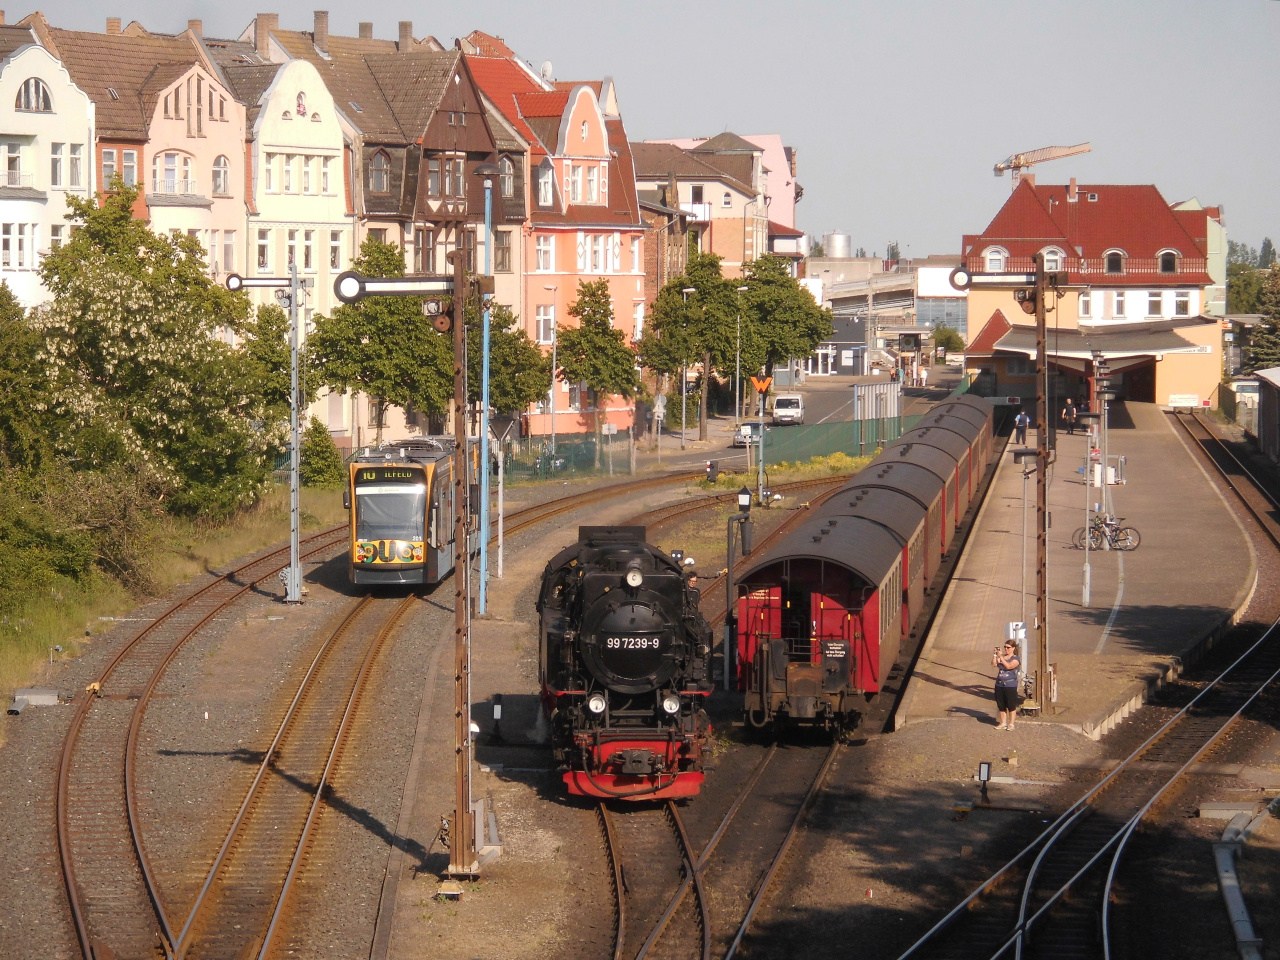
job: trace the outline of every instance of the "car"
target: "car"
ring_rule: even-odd
[[[804,403],[803,398],[800,394],[790,393],[781,393],[775,396],[772,413],[772,420],[774,424],[804,424]]]
[[[732,445],[736,447],[745,447],[758,444],[761,426],[758,422],[749,421],[739,425],[733,436]]]

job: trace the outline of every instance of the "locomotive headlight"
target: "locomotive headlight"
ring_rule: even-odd
[[[638,588],[643,582],[643,576],[641,572],[638,568],[631,568],[626,571],[625,580],[626,584],[632,588]]]
[[[590,711],[596,714],[602,714],[606,707],[606,700],[604,694],[597,692],[590,695],[587,701],[587,706]]]
[[[681,704],[679,698],[673,694],[667,694],[662,701],[662,707],[665,712],[673,715],[678,713]]]

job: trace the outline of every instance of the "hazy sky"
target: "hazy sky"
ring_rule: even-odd
[[[653,0],[645,4],[538,2],[413,3],[408,0],[383,0],[372,7],[330,4],[332,33],[355,34],[357,20],[373,19],[376,36],[395,39],[398,19],[413,20],[415,36],[434,35],[447,45],[475,27],[498,35],[535,66],[549,59],[559,80],[613,76],[631,139],[778,131],[796,149],[805,196],[798,209],[799,226],[814,235],[839,229],[872,252],[897,239],[905,255],[958,252],[961,234],[983,229],[1010,190],[1010,178],[995,179],[992,165],[1014,152],[1091,140],[1094,153],[1038,166],[1039,182],[1154,183],[1170,202],[1193,196],[1224,208],[1229,237],[1257,246],[1266,234],[1280,242],[1280,5],[1276,0],[1184,0],[1089,2],[778,0],[772,3]],[[43,12],[57,26],[101,30],[109,13],[165,33],[184,28],[188,18],[202,18],[207,36],[238,36],[259,8],[280,13],[281,28],[310,30],[313,8],[327,1],[149,0],[105,6],[95,0],[46,0]],[[8,8],[10,24],[30,10]]]

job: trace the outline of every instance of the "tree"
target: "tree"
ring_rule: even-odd
[[[1280,262],[1276,262],[1265,272],[1258,301],[1258,311],[1265,317],[1255,324],[1250,333],[1245,359],[1245,373],[1251,373],[1257,370],[1280,367]]]
[[[1228,264],[1227,290],[1227,312],[1233,314],[1249,314],[1259,312],[1258,302],[1263,280],[1262,272],[1243,262],[1236,262]]]
[[[811,244],[808,257],[821,258],[825,256],[825,249],[823,243],[819,241],[816,241]]]
[[[1246,244],[1228,240],[1228,264],[1244,264],[1251,267],[1258,265],[1258,252]]]
[[[941,347],[949,353],[963,351],[965,347],[964,340],[956,330],[944,325],[937,325],[932,331],[931,338],[936,347]]]
[[[899,244],[895,241],[888,244],[885,260],[896,261],[900,259],[900,253]]]
[[[380,444],[387,405],[412,405],[427,413],[444,413],[453,394],[453,354],[451,338],[436,331],[423,315],[420,297],[369,297],[356,304],[338,306],[331,317],[317,317],[307,345],[307,362],[320,382],[339,392],[358,390],[368,394],[377,407],[377,440]],[[371,236],[365,240],[352,268],[368,277],[404,276],[403,254],[397,245],[384,243]]]
[[[624,333],[613,326],[613,311],[610,301],[608,280],[579,281],[577,299],[569,308],[569,314],[579,319],[579,327],[560,330],[558,337],[558,361],[565,381],[584,383],[595,392],[596,399],[595,422],[597,435],[601,429],[599,407],[608,396],[634,398],[639,388],[639,378],[635,368],[636,354],[626,343]]]
[[[346,480],[343,459],[329,431],[319,419],[313,416],[309,421],[301,443],[300,458],[300,479],[304,485],[319,489],[331,490],[342,489]]]
[[[772,376],[775,365],[797,358],[807,357],[822,341],[831,337],[834,330],[831,311],[819,306],[810,293],[791,276],[786,261],[772,256],[764,256],[745,265],[747,291],[743,295],[744,319],[750,317],[753,353],[758,356],[767,376]]]
[[[492,409],[503,414],[521,410],[545,396],[551,384],[550,360],[517,324],[517,318],[507,305],[494,303],[491,310],[490,327],[490,404]],[[468,398],[472,403],[482,400],[483,328],[479,304],[471,303],[467,306],[468,322]]]
[[[17,468],[37,471],[53,452],[49,443],[50,429],[43,409],[46,384],[39,358],[42,341],[6,282],[0,282],[0,396],[5,399],[0,405],[0,468]]]
[[[1270,237],[1265,237],[1263,242],[1259,250],[1257,260],[1257,267],[1266,269],[1272,266],[1276,259],[1276,253],[1272,241]]]

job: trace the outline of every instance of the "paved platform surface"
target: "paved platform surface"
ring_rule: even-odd
[[[1049,661],[1058,665],[1059,680],[1057,709],[1044,717],[1018,721],[1063,724],[1096,739],[1140,705],[1148,685],[1175,670],[1185,656],[1240,609],[1251,594],[1256,577],[1254,557],[1243,531],[1164,413],[1152,404],[1119,404],[1111,420],[1110,453],[1127,457],[1127,485],[1112,487],[1116,514],[1141,532],[1141,546],[1133,552],[1089,551],[1092,587],[1089,607],[1082,605],[1084,551],[1071,546],[1071,532],[1083,526],[1086,492],[1079,470],[1085,453],[1085,437],[1058,433],[1058,462],[1051,467],[1049,497],[1051,524],[1049,543]],[[993,648],[1003,642],[1007,622],[1024,619],[1021,569],[1023,493],[1022,470],[1006,452],[898,711],[897,725],[944,718],[995,725]],[[1025,612],[1028,625],[1028,672],[1035,670],[1035,476],[1026,483],[1028,527]],[[1095,486],[1089,495],[1097,503],[1100,492]]]

